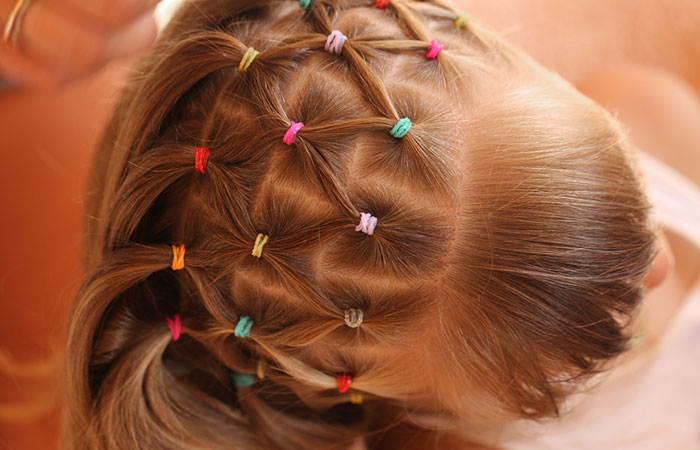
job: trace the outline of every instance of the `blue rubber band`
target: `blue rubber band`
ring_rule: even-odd
[[[246,387],[250,387],[255,383],[256,379],[255,375],[249,374],[240,373],[238,372],[234,372],[231,377],[232,382],[236,388]]]
[[[300,7],[305,8],[303,9],[308,9],[311,3],[311,0],[300,0],[299,3]]]
[[[236,337],[246,338],[250,337],[250,333],[254,322],[249,316],[241,316],[235,328],[234,333]]]
[[[412,124],[409,118],[406,117],[399,120],[390,131],[391,135],[396,138],[401,138],[405,136],[411,128]]]

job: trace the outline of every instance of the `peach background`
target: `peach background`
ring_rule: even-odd
[[[80,282],[81,274],[79,256],[82,219],[82,200],[92,153],[111,108],[118,80],[123,76],[124,64],[110,68],[94,78],[77,83],[59,92],[24,91],[0,93],[0,134],[4,150],[2,164],[4,174],[0,179],[0,312],[0,447],[15,450],[53,448],[58,424],[57,387],[60,359],[69,308]],[[24,366],[20,371],[7,366],[14,363]]]

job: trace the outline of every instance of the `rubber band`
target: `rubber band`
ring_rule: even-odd
[[[269,240],[269,236],[259,233],[256,238],[256,239],[252,252],[251,251],[252,256],[254,256],[260,258],[262,255],[263,248],[268,241]]]
[[[264,379],[267,366],[267,364],[266,360],[261,359],[257,361],[256,374],[258,378],[259,379]]]
[[[363,397],[361,393],[357,392],[350,392],[349,397],[350,403],[358,405],[363,403]]]
[[[360,222],[355,228],[355,231],[361,231],[369,235],[373,234],[378,221],[377,218],[368,213],[361,213]]]
[[[384,9],[389,5],[390,1],[391,0],[376,0],[375,3],[375,7],[379,9]]]
[[[250,337],[250,333],[254,322],[249,316],[241,316],[235,328],[234,333],[236,337],[246,338]]]
[[[285,134],[282,141],[288,145],[294,144],[297,135],[300,129],[304,127],[304,124],[301,122],[297,122],[291,121],[290,127]]]
[[[311,3],[311,0],[300,0],[299,3],[300,7],[301,7],[304,9],[308,9]]]
[[[195,154],[195,167],[196,171],[202,173],[206,173],[206,169],[210,153],[210,149],[206,147],[197,147]]]
[[[324,49],[330,53],[340,54],[345,43],[348,38],[341,31],[337,30],[333,30],[329,35],[325,44]]]
[[[337,379],[338,391],[341,393],[346,393],[352,383],[352,376],[348,374],[339,374],[338,376],[337,374]]]
[[[231,377],[233,383],[237,388],[248,387],[252,386],[255,383],[256,379],[255,375],[241,373],[239,372],[234,372]]]
[[[171,270],[182,270],[185,266],[184,258],[185,256],[185,244],[178,246],[172,245],[173,255],[173,260],[171,266]]]
[[[454,21],[454,25],[461,29],[465,29],[468,27],[471,17],[469,14],[463,13],[459,15],[459,17]]]
[[[252,47],[248,47],[241,60],[239,64],[239,71],[246,71],[255,58],[260,52],[256,50]]]
[[[171,333],[172,339],[173,341],[177,341],[181,335],[181,320],[179,314],[175,314],[173,319],[169,318],[166,318],[166,321]]]
[[[412,124],[409,118],[406,117],[399,120],[393,127],[390,132],[393,137],[397,138],[401,138],[405,136],[411,128]]]
[[[444,48],[444,46],[440,44],[435,40],[433,39],[430,44],[428,48],[428,50],[426,56],[429,59],[435,59],[438,55]]]
[[[344,320],[346,325],[351,328],[357,328],[362,324],[363,320],[363,314],[362,310],[354,308],[344,310]]]

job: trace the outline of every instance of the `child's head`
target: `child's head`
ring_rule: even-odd
[[[68,440],[88,448],[339,448],[408,411],[428,412],[465,421],[550,416],[573,386],[626,348],[624,327],[643,293],[642,280],[654,255],[654,232],[648,220],[648,206],[618,127],[603,110],[492,34],[465,20],[441,1],[375,3],[365,0],[255,1],[198,0],[187,3],[169,26],[126,89],[97,156],[86,239],[89,274],[79,294],[72,317],[68,353]],[[174,342],[166,320],[181,317],[183,336]],[[337,375],[352,375],[349,391],[339,393]],[[233,372],[264,376],[249,386],[241,375],[231,382]]]

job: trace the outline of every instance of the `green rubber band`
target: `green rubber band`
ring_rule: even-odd
[[[300,0],[299,3],[300,7],[305,8],[303,9],[308,9],[311,3],[311,0]]]
[[[249,316],[242,316],[239,320],[235,328],[234,333],[236,337],[240,337],[245,338],[250,337],[250,334],[254,321],[251,320]]]
[[[399,120],[390,131],[391,135],[396,138],[401,138],[405,136],[411,128],[412,124],[409,118],[406,117]]]
[[[232,381],[236,388],[248,387],[252,386],[256,382],[256,377],[251,374],[247,374],[236,372],[234,372],[231,377]]]

